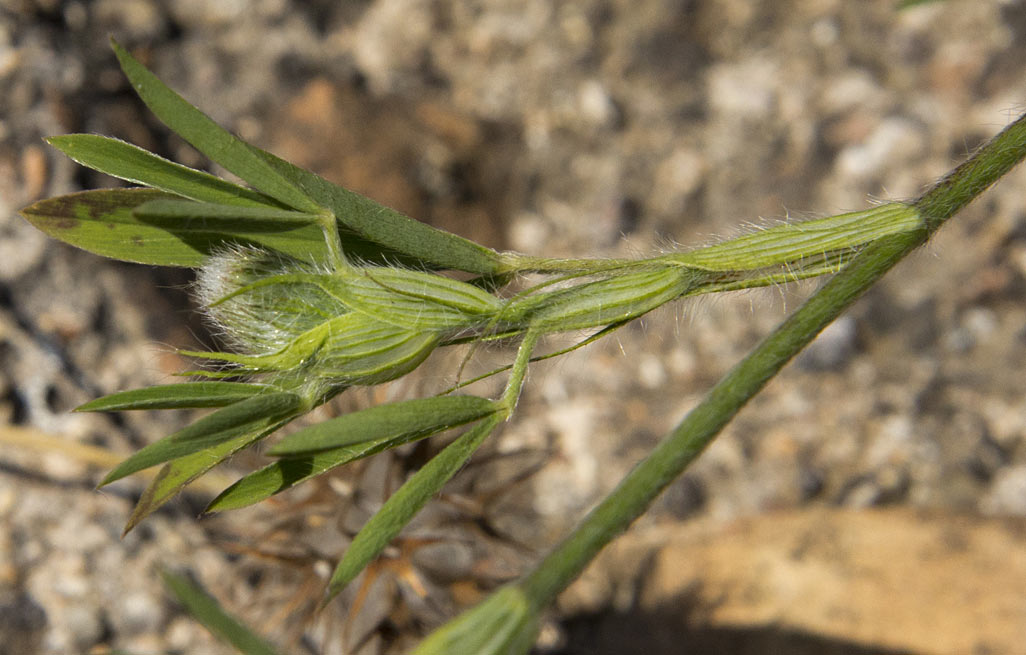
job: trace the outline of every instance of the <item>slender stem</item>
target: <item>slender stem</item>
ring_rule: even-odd
[[[1023,159],[1026,148],[1026,115],[1022,115],[984,145],[971,157],[937,183],[913,204],[927,222],[931,232],[1008,172]]]
[[[610,541],[626,529],[675,478],[707,447],[722,428],[783,366],[856,299],[907,254],[925,242],[940,225],[1024,158],[1026,154],[1026,115],[997,135],[973,156],[911,205],[924,217],[923,228],[885,237],[870,244],[723,378],[697,407],[599,504],[565,540],[519,583],[529,598],[540,606],[550,603]]]
[[[704,449],[741,408],[752,397],[798,352],[905,254],[923,242],[928,234],[924,231],[894,236],[871,245],[790,317],[720,381],[700,404],[585,518],[577,529],[536,567],[523,582],[528,596],[547,604],[576,577],[604,546],[628,527],[649,505]]]
[[[503,253],[505,267],[514,273],[526,273],[530,272],[551,274],[562,273],[587,274],[599,273],[619,268],[637,266],[640,260],[591,258],[575,259],[566,259],[535,257],[516,253]]]
[[[329,261],[334,270],[342,270],[348,268],[349,264],[342,248],[340,235],[338,229],[338,223],[334,214],[328,210],[324,210],[318,214],[318,219],[322,230],[324,234],[329,257]]]
[[[508,418],[514,410],[524,382],[531,359],[531,354],[538,341],[540,333],[529,329],[525,334],[518,349],[506,388],[499,403],[503,406],[503,410]]]

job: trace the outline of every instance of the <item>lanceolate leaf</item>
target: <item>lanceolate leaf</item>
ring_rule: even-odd
[[[167,224],[174,226],[188,220],[232,220],[269,222],[273,225],[280,224],[315,225],[318,219],[317,215],[308,213],[268,206],[243,206],[181,200],[162,199],[149,202],[139,206],[134,211],[134,215],[153,224]]]
[[[220,126],[165,85],[112,39],[111,44],[125,74],[142,100],[162,122],[212,160],[238,176],[258,190],[289,207],[306,212],[318,213],[322,208],[305,193],[275,171],[245,143]]]
[[[180,384],[161,385],[115,393],[86,403],[76,408],[77,412],[107,412],[131,410],[142,410],[223,407],[252,396],[273,391],[274,387],[259,384],[228,382],[189,382]]]
[[[434,631],[408,655],[448,655],[456,653],[472,653],[476,655],[520,655],[528,652],[537,640],[539,630],[541,605],[517,583],[499,588],[480,603]]]
[[[365,568],[411,520],[427,501],[440,491],[447,481],[455,475],[503,418],[503,414],[495,414],[469,430],[428,462],[396,491],[358,533],[338,564],[329,583],[328,599],[337,594]]]
[[[320,225],[308,220],[329,210],[336,218],[344,251],[357,260],[432,268],[449,268],[491,277],[507,271],[499,253],[447,232],[430,227],[243,142],[180,97],[116,43],[111,44],[134,89],[158,118],[208,157],[251,184],[255,191],[171,162],[121,141],[94,135],[68,135],[51,138],[50,142],[79,163],[126,180],[147,185],[174,195],[131,196],[134,191],[109,191],[75,194],[43,201],[22,211],[26,218],[49,235],[100,255],[146,264],[196,267],[213,251],[227,244],[261,245],[314,264],[322,264],[329,256]],[[228,212],[222,206],[293,208],[297,213]],[[167,200],[177,196],[199,201],[209,205],[163,204],[138,207],[148,200]]]
[[[488,399],[472,396],[442,396],[417,399],[383,405],[347,414],[304,429],[288,437],[269,451],[269,455],[290,457],[307,455],[340,447],[403,437],[412,438],[474,421],[496,411],[496,403]]]
[[[386,437],[332,449],[305,456],[284,458],[246,476],[229,487],[210,503],[206,511],[213,512],[239,508],[251,505],[337,467],[407,443],[415,439],[426,438],[451,426],[445,425],[431,431],[422,431]]]
[[[217,601],[200,587],[184,576],[165,571],[161,574],[165,585],[190,614],[206,627],[210,632],[229,643],[244,655],[276,655],[276,651],[253,631],[224,610]]]
[[[293,220],[255,220],[236,217],[201,217],[177,220],[141,218],[134,213],[137,208],[155,201],[181,202],[178,196],[155,190],[138,188],[88,191],[42,200],[22,210],[22,215],[40,230],[61,241],[100,255],[130,262],[167,266],[199,267],[209,255],[225,248],[227,244],[263,246],[307,262],[322,263],[326,252],[323,233],[317,226]]]
[[[201,451],[180,458],[165,465],[143,493],[125,526],[124,533],[128,532],[143,519],[175,496],[189,483],[240,450],[267,436],[287,423],[289,419],[284,419],[258,432],[247,432]]]
[[[297,413],[302,404],[302,399],[294,393],[277,392],[244,399],[200,419],[187,427],[139,450],[120,464],[103,479],[100,487],[143,469],[202,451],[214,446],[248,435],[260,434],[286,417]]]
[[[47,138],[47,142],[81,165],[130,182],[151,187],[197,201],[244,206],[269,206],[281,208],[281,204],[267,196],[217,177],[167,160],[131,144],[112,138],[89,134],[71,134]]]
[[[315,174],[293,165],[265,151],[249,146],[259,156],[284,177],[292,181],[318,203],[330,209],[342,225],[343,246],[348,232],[380,245],[386,251],[392,251],[414,259],[431,268],[445,268],[483,275],[495,275],[505,272],[500,254],[464,238],[426,225],[361,195],[331,183]]]
[[[205,512],[216,512],[241,508],[257,503],[307,480],[322,474],[338,466],[368,455],[368,444],[335,449],[309,456],[282,459],[243,477],[219,494],[206,508]]]
[[[157,199],[175,198],[170,194],[148,189],[87,191],[43,200],[21,210],[21,214],[38,229],[61,241],[100,255],[131,262],[176,266],[197,266],[202,262],[204,254],[200,246],[189,244],[167,230],[144,224],[133,216],[132,211],[136,206]]]

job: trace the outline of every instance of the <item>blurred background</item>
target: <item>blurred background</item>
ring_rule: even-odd
[[[60,157],[40,140],[46,135],[87,131],[119,137],[179,162],[219,172],[149,115],[128,87],[107,44],[111,34],[185,97],[247,140],[420,219],[497,248],[551,256],[637,256],[706,243],[763,225],[863,208],[876,199],[912,198],[1025,109],[1026,2],[949,0],[899,10],[894,0],[634,0],[402,1],[0,0],[0,653],[230,653],[169,601],[158,580],[161,566],[190,573],[233,611],[290,653],[399,653],[432,627],[535,561],[694,405],[711,385],[815,288],[815,282],[701,300],[662,310],[582,351],[534,367],[516,416],[375,567],[326,612],[313,613],[322,584],[356,527],[438,444],[425,444],[380,457],[252,509],[196,520],[211,495],[262,459],[246,453],[121,540],[120,532],[144,479],[93,491],[105,465],[187,423],[189,414],[71,415],[68,410],[101,394],[168,381],[191,365],[174,350],[215,342],[189,299],[190,272],[107,261],[47,239],[18,217],[16,210],[40,198],[118,183]],[[1021,651],[1026,610],[1026,170],[1020,167],[960,215],[923,250],[898,267],[767,387],[656,505],[564,595],[542,632],[538,653],[1001,653]],[[452,382],[461,352],[406,380],[352,393],[314,417],[426,392]],[[484,367],[511,354],[497,346],[480,353]]]

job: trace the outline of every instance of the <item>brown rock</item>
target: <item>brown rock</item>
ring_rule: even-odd
[[[630,611],[678,622],[675,629],[685,642],[688,632],[728,631],[751,632],[769,628],[775,633],[808,634],[836,643],[860,644],[869,649],[925,654],[1006,653],[1021,652],[1026,626],[1026,524],[1022,519],[991,519],[899,509],[864,511],[818,509],[761,515],[722,526],[701,522],[631,534],[604,554],[599,563],[560,600],[564,611],[594,613],[598,602],[614,601],[628,585],[636,590]]]

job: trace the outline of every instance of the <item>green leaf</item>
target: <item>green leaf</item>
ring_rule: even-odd
[[[280,174],[294,183],[317,202],[331,210],[343,227],[341,231],[344,247],[353,234],[381,246],[384,254],[397,253],[432,268],[445,268],[483,275],[496,275],[504,272],[503,260],[499,253],[451,233],[431,227],[361,195],[331,183],[316,175],[255,147],[249,147]]]
[[[212,501],[205,511],[212,512],[241,508],[260,501],[339,466],[453,427],[446,421],[428,429],[383,437],[316,453],[308,456],[284,458],[242,478],[228,488]],[[501,419],[496,413],[484,423],[488,428],[476,427],[449,446],[425,467],[425,471],[445,471],[446,479],[454,474]],[[426,486],[413,485],[427,495],[420,501],[414,490],[405,492],[410,504],[400,511],[410,512],[405,524],[433,492]],[[440,484],[444,484],[440,477],[431,478]],[[390,499],[386,505],[393,503]]]
[[[132,211],[136,206],[154,200],[176,197],[163,192],[147,189],[124,189],[81,192],[42,200],[21,210],[22,216],[37,228],[52,237],[69,244],[103,256],[132,262],[161,265],[198,267],[205,255],[199,247],[185,242],[169,231],[144,224],[133,216]]]
[[[259,384],[230,382],[188,382],[176,384],[162,385],[114,393],[86,403],[76,408],[75,412],[109,412],[131,410],[145,410],[222,407],[255,395],[272,391],[274,387]]]
[[[126,75],[147,106],[168,126],[209,157],[252,185],[259,193],[160,158],[126,143],[94,135],[69,135],[51,138],[51,143],[82,164],[122,178],[213,205],[269,206],[275,203],[298,210],[301,215],[253,216],[207,208],[147,207],[149,219],[164,221],[154,226],[124,210],[145,203],[140,197],[74,194],[41,202],[23,211],[24,217],[51,236],[101,255],[138,263],[198,267],[205,256],[226,243],[264,246],[319,265],[329,256],[320,226],[306,221],[309,215],[323,215],[326,207],[338,217],[343,250],[359,261],[457,269],[488,276],[505,270],[499,253],[452,234],[428,226],[334,184],[237,139],[166,86],[114,41],[112,45]],[[112,224],[114,229],[104,232],[82,223],[85,218]],[[170,226],[166,220],[181,215],[191,220]],[[268,219],[272,224],[252,225],[252,218]],[[170,198],[154,194],[149,200]]]
[[[196,453],[243,436],[262,433],[271,425],[297,413],[302,405],[302,399],[296,394],[285,392],[276,392],[250,397],[230,405],[200,419],[183,429],[141,449],[125,460],[105,477],[99,486],[104,486],[133,473],[158,464]]]
[[[428,437],[449,427],[444,426],[430,432],[407,433],[398,437],[385,437],[349,446],[344,446],[305,456],[283,458],[261,469],[243,477],[216,497],[204,511],[209,512],[229,510],[249,506],[340,466],[404,444],[415,439]]]
[[[125,535],[143,519],[170,500],[188,484],[238,451],[264,438],[287,423],[291,417],[278,422],[261,431],[245,433],[195,453],[180,458],[165,465],[144,491],[127,522],[124,531]]]
[[[446,428],[458,426],[483,417],[497,410],[496,404],[491,400],[474,396],[442,396],[404,401],[382,405],[355,412],[311,426],[289,436],[268,451],[269,455],[286,457],[301,456],[332,449],[385,439],[389,440],[405,437],[410,441],[420,435],[430,434]]]
[[[461,468],[503,418],[502,414],[497,413],[469,430],[435,456],[404,483],[366,523],[346,550],[335,570],[329,583],[327,600],[337,594],[363,570],[413,518],[421,509]]]
[[[205,626],[211,633],[230,644],[245,655],[277,655],[275,650],[253,631],[223,609],[215,598],[185,576],[175,574],[169,571],[162,571],[162,578],[165,585],[189,614]]]
[[[45,140],[79,164],[123,180],[157,189],[197,201],[240,206],[271,207],[282,207],[274,199],[249,189],[214,176],[167,160],[134,145],[113,138],[90,134],[71,134],[51,137]]]
[[[282,459],[243,477],[223,491],[206,507],[205,512],[216,512],[242,508],[262,501],[274,495],[341,465],[373,453],[368,453],[367,443],[360,447],[354,446],[335,449],[309,456]]]
[[[81,192],[43,200],[21,210],[22,215],[37,228],[56,239],[99,255],[130,262],[167,266],[200,267],[208,256],[230,244],[260,246],[276,250],[298,259],[314,263],[322,263],[326,252],[323,233],[317,226],[289,219],[256,221],[239,217],[197,217],[172,223],[166,219],[149,220],[135,215],[136,208],[155,201],[180,201],[178,196],[150,189],[113,189]]]
[[[213,161],[235,174],[258,190],[289,207],[305,212],[318,213],[322,208],[295,184],[283,177],[251,150],[248,145],[223,128],[168,87],[112,39],[111,44],[125,74],[142,100],[163,123]]]
[[[137,217],[151,223],[160,224],[167,223],[174,226],[188,220],[229,220],[270,222],[276,224],[317,225],[318,217],[314,214],[268,206],[243,206],[181,200],[162,199],[148,202],[135,208],[133,213]]]
[[[456,654],[493,655],[518,655],[527,653],[537,640],[540,623],[540,609],[537,602],[518,585],[514,584],[498,589],[476,606],[467,610],[429,634],[409,655],[445,655]]]

